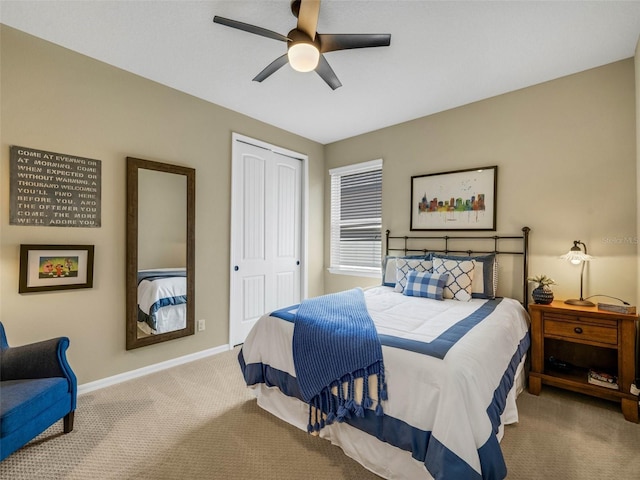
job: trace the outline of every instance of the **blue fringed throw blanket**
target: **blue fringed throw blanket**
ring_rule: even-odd
[[[293,356],[297,379],[304,402],[310,403],[308,432],[319,431],[324,425],[350,418],[351,413],[363,418],[365,408],[369,408],[374,404],[368,386],[369,375],[377,375],[377,401],[376,414],[380,416],[383,412],[380,402],[387,398],[382,351],[375,326],[367,310],[363,291],[359,288],[339,293],[326,295],[304,301],[300,305],[294,319]],[[356,378],[363,378],[362,396],[356,396],[354,383]],[[332,395],[332,388],[337,393]],[[349,387],[343,388],[345,382]]]

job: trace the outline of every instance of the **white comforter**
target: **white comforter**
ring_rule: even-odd
[[[416,438],[426,438],[426,445],[413,447],[412,457],[424,463],[433,478],[504,478],[505,471],[497,435],[508,392],[512,387],[516,369],[523,359],[528,347],[528,316],[520,303],[512,299],[503,299],[484,317],[474,320],[474,312],[480,312],[487,301],[475,299],[469,302],[441,301],[404,296],[387,287],[376,287],[365,292],[367,307],[381,337],[389,399],[383,403],[386,426],[408,424]],[[240,353],[240,360],[247,382],[257,390],[264,390],[258,371],[269,376],[267,382],[292,396],[291,382],[296,376],[292,354],[293,323],[270,315],[263,316],[248,336]],[[386,432],[380,440],[392,444],[398,441],[407,442],[407,433]],[[331,436],[330,428],[344,428],[341,424],[324,427],[330,431],[322,436]],[[380,474],[375,465],[364,465]]]

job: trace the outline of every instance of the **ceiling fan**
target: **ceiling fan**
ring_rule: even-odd
[[[315,70],[322,79],[334,90],[342,85],[340,81],[323,55],[325,53],[339,50],[385,46],[390,46],[391,34],[321,34],[316,32],[320,6],[320,0],[294,0],[291,4],[291,10],[294,16],[298,19],[296,28],[292,29],[286,36],[264,28],[214,15],[213,22],[276,40],[287,42],[287,53],[279,57],[262,70],[252,81],[262,82],[288,62],[296,71],[307,72]]]

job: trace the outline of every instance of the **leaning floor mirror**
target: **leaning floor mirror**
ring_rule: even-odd
[[[136,158],[127,157],[127,221],[126,272],[126,346],[128,350],[194,334],[195,330],[194,294],[195,288],[194,268],[195,264],[195,169]]]

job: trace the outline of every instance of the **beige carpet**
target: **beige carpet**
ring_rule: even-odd
[[[139,479],[143,480],[182,479],[292,479],[363,480],[379,478],[345,456],[339,448],[290,426],[261,410],[244,386],[236,358],[237,350],[214,356],[80,396],[73,433],[63,435],[60,421],[32,442],[0,463],[0,478],[13,480],[68,479]],[[545,387],[538,398],[523,392],[519,399],[520,424],[507,427],[502,445],[511,479],[640,479],[640,425],[625,422],[616,404]]]

